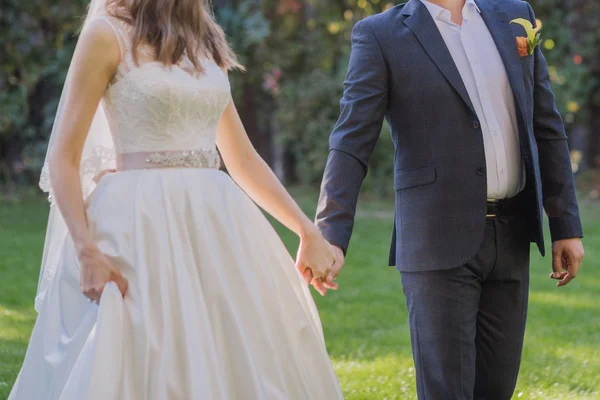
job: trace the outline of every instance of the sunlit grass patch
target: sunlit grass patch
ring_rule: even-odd
[[[364,199],[360,203],[356,226],[345,267],[339,279],[340,290],[324,298],[314,295],[323,323],[328,349],[345,395],[348,400],[416,400],[414,367],[412,358],[406,309],[398,271],[386,266],[392,226],[393,205],[392,201]],[[582,213],[586,234],[586,259],[579,277],[568,287],[558,289],[548,276],[551,271],[551,258],[542,259],[532,246],[531,284],[529,313],[522,367],[514,399],[575,400],[600,399],[600,264],[600,203],[582,202]],[[0,205],[0,399],[6,399],[19,370],[36,314],[33,308],[46,222],[47,203],[41,200],[20,205]],[[298,190],[294,194],[308,214],[312,216],[317,195],[314,191]],[[298,239],[275,223],[291,253],[295,254]]]

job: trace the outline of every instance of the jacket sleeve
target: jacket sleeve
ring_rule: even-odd
[[[388,89],[388,74],[386,64],[376,38],[366,19],[355,24],[352,34],[352,48],[347,75],[344,83],[345,89],[340,103],[341,113],[329,140],[330,151],[323,177],[316,218],[316,223],[327,240],[340,247],[346,253],[352,232],[358,195],[367,171],[369,160],[379,136],[387,107]]]
[[[555,97],[551,89],[547,62],[539,46],[537,46],[534,53],[534,81],[534,106],[533,125],[535,138],[538,146],[544,208],[548,216],[552,241],[570,238],[583,238],[583,231],[579,213],[567,139],[563,122],[556,105]],[[532,23],[536,23],[534,12],[529,4],[525,2],[529,10],[529,16]]]

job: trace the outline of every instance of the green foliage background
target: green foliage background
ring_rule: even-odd
[[[236,102],[254,144],[271,164],[281,163],[280,173],[287,181],[317,185],[327,156],[327,138],[337,118],[350,46],[350,32],[356,21],[397,4],[380,0],[213,0],[216,17],[225,29],[235,50],[248,69],[246,73],[232,73]],[[3,0],[0,10],[0,186],[14,183],[28,185],[36,182],[62,86],[88,0]],[[599,72],[600,31],[595,27],[600,13],[600,2],[580,0],[531,0],[542,24],[542,46],[549,61],[554,90],[569,129],[582,126],[592,133],[599,130],[597,119],[600,107]],[[389,133],[385,127],[371,165],[367,188],[381,194],[388,192],[393,152]]]

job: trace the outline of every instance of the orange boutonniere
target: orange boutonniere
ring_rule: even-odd
[[[516,41],[518,50],[521,57],[524,57],[530,54],[528,48],[528,42],[526,37],[516,37]]]
[[[524,57],[533,54],[534,50],[541,42],[541,35],[538,31],[541,29],[541,25],[536,28],[534,28],[532,23],[528,19],[518,18],[509,22],[514,23],[521,25],[525,30],[527,36],[525,37],[520,36],[516,38],[516,42],[520,57]]]

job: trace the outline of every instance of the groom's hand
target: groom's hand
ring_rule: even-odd
[[[335,256],[335,261],[331,269],[323,282],[323,286],[328,289],[336,290],[340,287],[335,281],[337,278],[345,263],[345,257],[342,249],[331,244],[331,248]]]
[[[339,285],[335,281],[345,263],[345,257],[343,252],[338,246],[330,245],[332,251],[335,256],[335,260],[331,269],[325,278],[317,278],[313,277],[312,270],[308,269],[306,270],[304,275],[306,280],[310,282],[318,293],[324,296],[326,295],[328,290],[339,290]]]
[[[554,242],[552,246],[553,266],[553,272],[550,276],[550,278],[560,281],[557,284],[558,287],[564,286],[570,283],[577,275],[582,261],[584,257],[584,250],[581,239],[577,238],[565,239]]]
[[[301,239],[296,261],[297,268],[308,284],[312,284],[322,296],[326,294],[326,289],[322,284],[334,264],[335,258],[333,250],[331,246],[317,229],[311,225],[311,228],[301,235]]]

